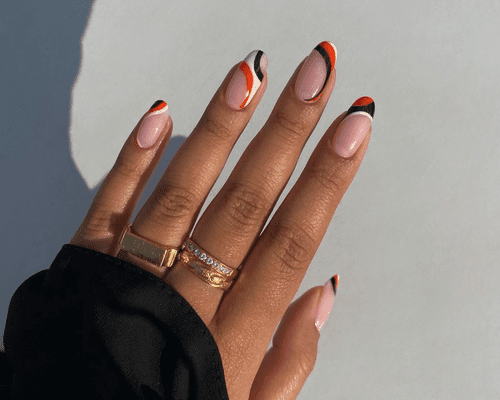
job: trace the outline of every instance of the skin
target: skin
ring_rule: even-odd
[[[218,346],[222,360],[230,400],[255,399],[290,400],[296,398],[315,364],[319,334],[314,324],[318,301],[323,291],[322,285],[312,288],[291,304],[330,223],[336,209],[358,170],[368,146],[371,130],[352,158],[342,158],[334,152],[331,140],[345,112],[334,121],[319,141],[305,168],[266,228],[262,231],[294,169],[303,147],[317,124],[334,88],[337,73],[333,70],[322,97],[314,103],[304,103],[295,96],[294,84],[303,61],[297,68],[284,89],[267,121],[245,151],[226,183],[194,226],[206,198],[222,170],[235,143],[252,116],[267,87],[267,72],[257,93],[245,109],[234,110],[227,106],[224,99],[226,87],[239,64],[234,65],[215,94],[198,124],[174,157],[154,191],[133,221],[134,233],[166,246],[180,246],[193,228],[192,239],[202,248],[234,269],[244,262],[237,279],[227,292],[209,286],[177,262],[162,278],[189,302],[208,327]],[[172,134],[173,124],[170,116],[159,141],[150,149],[142,149],[134,142],[142,117],[122,149],[115,164],[100,188],[85,218],[70,243],[122,258],[155,273],[147,262],[118,250],[117,243],[124,226],[128,224],[143,190],[165,149]],[[274,346],[265,353],[271,340]]]

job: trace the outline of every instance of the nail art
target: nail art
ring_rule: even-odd
[[[375,110],[375,105],[373,99],[367,96],[364,96],[355,101],[349,109],[345,117],[351,114],[356,113],[361,113],[368,116],[372,121],[374,116]]]
[[[243,109],[249,104],[261,84],[264,77],[263,71],[265,71],[267,67],[267,57],[263,51],[259,50],[255,50],[250,53],[240,64],[227,88],[226,98],[227,104],[232,108],[237,109]]]
[[[153,146],[156,142],[162,131],[168,118],[168,106],[166,102],[162,100],[157,100],[150,108],[146,114],[139,128],[137,136],[137,144],[142,148],[147,148]]]
[[[331,280],[334,292],[335,296],[336,295],[337,289],[339,278],[338,273],[331,278]]]
[[[300,71],[297,77],[295,90],[299,99],[306,102],[314,102],[320,98],[336,63],[337,55],[336,46],[332,43],[327,41],[323,41],[315,47],[302,66]]]
[[[151,113],[162,110],[165,108],[169,109],[168,108],[167,104],[165,101],[161,100],[157,100],[150,108],[147,112]],[[164,111],[166,111],[165,109]]]
[[[332,308],[336,294],[337,290],[338,282],[338,275],[335,275],[327,281],[324,285],[323,293],[319,301],[316,313],[316,319],[315,324],[316,328],[317,328],[319,332],[328,318]]]
[[[366,96],[360,98],[354,102],[339,125],[333,137],[333,149],[340,157],[347,158],[352,157],[363,141],[371,126],[375,110],[374,100]]]

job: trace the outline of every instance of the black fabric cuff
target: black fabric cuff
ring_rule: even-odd
[[[158,277],[127,261],[76,245],[64,244],[48,270],[40,271],[23,282],[13,295],[10,303],[4,335],[5,355],[0,356],[0,373],[13,374],[11,393],[13,399],[49,398],[54,399],[151,399],[228,400],[221,358],[216,343],[208,328],[185,299]],[[1,377],[0,383],[11,380]]]

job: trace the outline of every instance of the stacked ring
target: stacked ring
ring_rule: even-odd
[[[177,258],[186,267],[204,281],[214,287],[226,290],[230,287],[241,267],[241,265],[236,269],[232,268],[221,262],[211,255],[202,249],[190,239],[186,239],[182,246]]]
[[[226,290],[231,286],[241,266],[236,269],[230,267],[218,260],[202,249],[190,239],[186,239],[180,248],[163,246],[159,244],[131,232],[131,222],[123,230],[120,237],[118,245],[118,252],[123,251],[141,259],[148,261],[153,266],[154,270],[149,271],[160,277],[165,277],[168,268],[171,268],[175,261],[178,260],[193,273],[205,282],[214,287]]]

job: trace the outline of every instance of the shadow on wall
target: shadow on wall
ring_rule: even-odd
[[[0,1],[0,46],[2,54],[0,88],[0,118],[2,129],[0,137],[0,167],[2,171],[2,187],[7,188],[0,197],[0,205],[2,225],[2,251],[3,261],[0,282],[0,323],[2,335],[0,346],[3,350],[3,333],[10,300],[15,291],[27,278],[44,269],[48,269],[63,245],[68,243],[82,221],[100,185],[90,191],[80,175],[71,157],[68,132],[71,102],[71,92],[80,67],[81,42],[91,10],[93,0],[54,0],[50,2],[35,0]],[[185,138],[178,137],[171,140],[138,205],[134,217],[144,202],[144,195],[151,192],[168,164]]]

